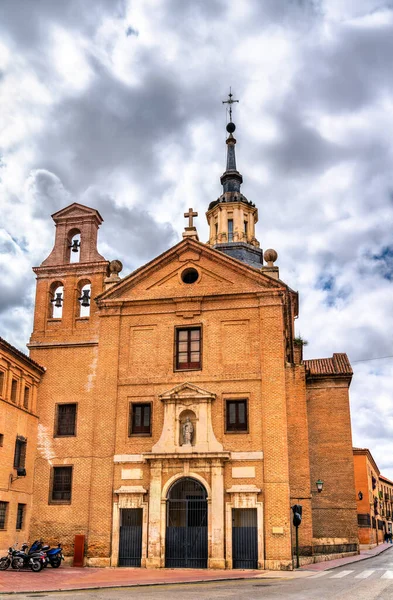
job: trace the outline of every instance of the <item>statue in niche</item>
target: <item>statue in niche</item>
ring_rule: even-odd
[[[182,433],[183,441],[182,445],[186,446],[190,446],[191,445],[194,428],[192,423],[189,417],[187,417],[182,426]]]

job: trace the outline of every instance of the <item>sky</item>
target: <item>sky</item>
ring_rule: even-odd
[[[99,235],[99,250],[108,260],[119,259],[124,263],[123,277],[179,241],[185,224],[183,214],[191,205],[199,214],[196,223],[201,241],[209,238],[205,215],[209,203],[221,194],[220,177],[225,167],[226,110],[223,104],[230,87],[240,102],[235,107],[237,165],[244,178],[242,193],[259,207],[257,235],[263,249],[275,248],[281,279],[300,294],[300,315],[295,329],[307,342],[305,358],[329,357],[335,352],[347,352],[355,371],[350,392],[354,446],[369,448],[383,474],[393,480],[393,88],[393,1],[381,0],[72,0],[0,0],[0,335],[25,352],[32,328],[35,282],[32,267],[41,264],[53,247],[54,225],[49,215],[75,201],[98,209],[104,219]]]

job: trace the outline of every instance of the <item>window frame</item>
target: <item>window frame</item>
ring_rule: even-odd
[[[233,242],[234,240],[234,221],[233,217],[227,219],[227,226],[228,238],[228,242]],[[230,229],[229,223],[231,223],[231,227]]]
[[[24,436],[16,435],[13,466],[14,469],[25,468],[26,464],[27,444],[27,440]],[[17,448],[21,448],[18,450],[17,452]]]
[[[245,397],[246,398],[225,398],[225,434],[245,434],[249,433],[249,399]],[[233,403],[238,406],[243,402],[245,406],[245,428],[237,428],[236,426],[233,428],[229,427],[229,403]],[[236,410],[236,424],[238,424],[238,410]]]
[[[48,504],[59,505],[71,505],[72,501],[73,474],[74,469],[74,465],[53,465],[51,468],[50,476],[49,495]],[[70,479],[70,499],[54,499],[53,497],[55,477],[55,469],[70,469],[71,476]]]
[[[25,518],[26,504],[22,503],[18,503],[17,506],[16,526],[16,530],[19,531],[23,530],[23,527],[25,523]],[[20,506],[21,508],[21,513],[20,510]]]
[[[0,369],[0,397],[5,397],[5,390],[6,372],[2,369]]]
[[[78,406],[78,402],[62,402],[60,403],[56,403],[55,410],[54,434],[53,436],[54,438],[77,437],[77,426]],[[74,424],[74,433],[72,434],[67,433],[65,434],[58,433],[59,429],[59,406],[67,406],[70,405],[75,405]]]
[[[15,404],[17,404],[18,396],[18,392],[19,384],[18,379],[17,379],[14,377],[12,377],[11,381],[11,385],[10,400]]]
[[[175,326],[174,339],[174,362],[173,366],[174,372],[195,371],[202,370],[203,364],[202,350],[203,342],[203,329],[202,324],[196,324],[188,327],[186,327],[183,325]],[[192,365],[191,361],[186,363],[179,363],[178,358],[178,345],[179,341],[178,336],[180,331],[187,331],[189,332],[193,330],[199,330],[200,334],[199,341],[199,361],[198,366],[192,366],[180,367],[179,364],[183,364]],[[187,359],[189,352],[191,355],[191,347],[190,349],[191,338],[187,338]]]
[[[152,437],[152,420],[153,402],[137,402],[131,401],[129,404],[129,418],[128,433],[128,437]],[[134,409],[137,407],[149,407],[150,413],[149,427],[149,431],[134,431]],[[142,422],[144,417],[142,415]],[[144,427],[143,425],[139,427]]]
[[[4,521],[0,520],[0,531],[4,531],[7,530],[9,511],[9,502],[7,501],[3,501],[3,499],[0,503],[0,514],[3,507],[1,505],[4,505]],[[2,523],[4,527],[1,527]]]
[[[23,408],[27,410],[29,410],[30,401],[31,397],[30,390],[31,390],[30,386],[26,385],[24,386],[23,399]]]

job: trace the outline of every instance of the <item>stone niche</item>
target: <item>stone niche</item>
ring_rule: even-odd
[[[152,449],[152,454],[165,453],[176,453],[180,454],[195,453],[222,452],[223,448],[214,435],[211,418],[211,404],[215,399],[216,395],[193,384],[183,383],[160,395],[160,399],[164,404],[164,421],[161,436]]]

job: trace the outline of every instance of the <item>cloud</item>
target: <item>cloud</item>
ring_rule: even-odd
[[[2,218],[0,242],[0,332],[22,349],[31,334],[34,276],[30,267],[40,264],[53,247],[54,227],[49,215],[75,200],[99,209],[104,219],[99,235],[99,249],[108,259],[121,258],[128,273],[178,241],[184,224],[183,213],[191,205],[200,213],[197,222],[200,240],[209,236],[203,213],[221,191],[219,180],[225,164],[225,114],[222,104],[230,85],[240,102],[235,108],[238,168],[244,176],[243,193],[259,207],[258,237],[263,248],[274,247],[279,253],[280,276],[300,294],[300,317],[296,325],[308,341],[307,357],[330,356],[334,352],[347,351],[353,361],[393,354],[391,331],[393,327],[392,273],[393,187],[393,104],[391,58],[393,47],[393,7],[373,0],[245,0],[241,2],[162,0],[98,0],[88,5],[82,0],[64,2],[4,0],[0,3],[0,96],[2,105],[1,138],[0,201]],[[354,439],[357,445],[368,446],[392,479],[393,469],[385,457],[392,454],[389,433],[393,403],[390,392],[393,360],[354,363],[355,374],[351,388]],[[378,407],[378,420],[369,425],[374,406]]]

